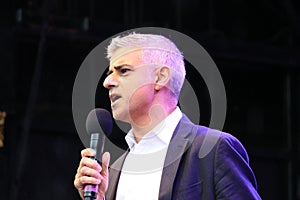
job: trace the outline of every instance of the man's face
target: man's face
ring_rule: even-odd
[[[111,103],[112,112],[115,119],[131,123],[140,124],[139,120],[143,116],[148,115],[149,110],[153,102],[154,96],[154,68],[149,65],[145,65],[140,59],[142,51],[140,50],[129,51],[125,49],[120,49],[116,51],[111,59],[108,74],[103,84],[105,88],[109,89],[109,96]]]

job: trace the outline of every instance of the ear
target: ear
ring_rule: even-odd
[[[166,66],[163,66],[159,68],[156,73],[155,88],[156,91],[160,90],[163,87],[167,85],[171,77],[171,72],[170,68]]]

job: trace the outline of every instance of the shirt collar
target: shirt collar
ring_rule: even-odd
[[[155,127],[150,131],[146,134],[144,136],[140,142],[141,143],[147,142],[148,140],[149,139],[153,139],[158,140],[162,142],[166,145],[169,145],[171,139],[174,131],[177,125],[182,117],[182,113],[178,106],[168,117],[167,117]],[[132,129],[131,129],[125,137],[125,139],[130,149],[131,149],[136,145],[137,145]]]

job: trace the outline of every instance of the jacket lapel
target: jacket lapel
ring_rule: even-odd
[[[188,147],[190,145],[188,145],[193,139],[195,135],[191,134],[193,128],[193,125],[184,114],[183,116],[175,130],[172,138],[169,145],[164,165],[161,181],[159,195],[159,200],[168,200],[172,199],[173,187],[173,186],[180,162],[181,162],[182,156]]]

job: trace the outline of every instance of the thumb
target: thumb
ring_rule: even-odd
[[[105,152],[102,156],[102,174],[103,176],[107,176],[108,172],[109,165],[110,161],[110,154],[109,152]]]

